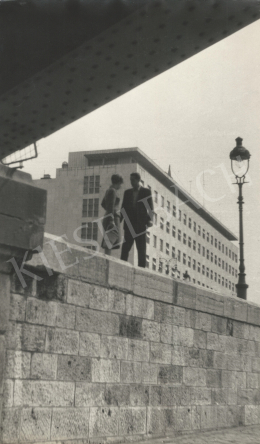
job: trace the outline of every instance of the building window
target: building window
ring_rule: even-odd
[[[193,229],[195,233],[196,231],[196,222],[193,223]]]
[[[88,215],[88,199],[83,199],[82,215],[82,217],[87,217]]]
[[[228,255],[228,247],[227,246],[225,250],[227,257]]]
[[[96,217],[98,217],[99,203],[99,199],[83,199],[82,216],[83,217],[93,217],[93,215]]]
[[[214,239],[212,235],[211,236],[211,245],[213,245],[213,239]]]
[[[187,245],[186,244],[187,242],[186,233],[183,233],[183,244]]]
[[[237,264],[238,259],[237,254],[235,254],[235,261]]]
[[[99,199],[95,198],[94,201],[94,217],[98,217],[99,209]]]
[[[170,223],[168,222],[166,222],[166,232],[169,233],[170,233]]]
[[[234,293],[234,283],[232,283],[232,290]]]
[[[187,254],[183,253],[183,264],[186,265],[186,255]]]
[[[164,240],[160,239],[160,251],[163,252],[163,241]]]
[[[84,178],[83,189],[83,194],[88,194],[89,192],[89,176],[85,176]]]
[[[206,277],[209,277],[209,268],[207,266],[206,271]]]
[[[228,263],[225,264],[226,272],[228,272]]]
[[[207,260],[209,260],[209,250],[207,248]]]
[[[217,273],[215,271],[214,276],[214,281],[217,282]]]
[[[153,258],[152,268],[155,272],[156,270],[156,258]]]
[[[176,217],[176,207],[177,206],[173,205],[173,216]]]
[[[192,221],[191,223],[191,218],[189,218],[188,222],[188,226],[191,230]]]
[[[201,227],[202,226],[198,225],[198,235],[202,236],[201,235]]]
[[[178,260],[180,263],[181,259],[181,252],[182,251],[178,250]]]
[[[216,237],[215,239],[215,248],[217,248],[217,244],[218,244]]]
[[[215,265],[217,265],[217,255],[215,255]]]
[[[198,243],[198,253],[201,254],[201,245],[202,244]]]
[[[193,240],[193,250],[196,251],[196,240]]]
[[[225,279],[225,287],[228,288],[228,279]]]
[[[191,267],[191,258],[192,257],[188,256],[188,267]]]
[[[204,240],[205,238],[205,229],[202,230],[202,236]]]
[[[188,237],[188,247],[192,248],[191,247],[191,237]]]
[[[187,223],[187,218],[186,214],[183,214],[183,222],[185,226]]]
[[[223,243],[222,246],[222,252],[224,255],[225,248]]]
[[[178,213],[178,220],[181,221],[181,210],[179,210]]]
[[[175,248],[176,247],[172,246],[172,258],[175,258]]]
[[[196,270],[196,261],[197,260],[193,259],[193,270]]]
[[[166,243],[166,254],[169,255],[169,243]]]
[[[164,227],[164,220],[161,216],[160,218],[160,227],[163,231]]]
[[[231,250],[229,248],[229,258],[231,258]]]
[[[156,191],[154,191],[154,202],[157,203],[158,203],[158,192]]]
[[[196,281],[195,278],[193,278],[193,282],[195,285]]]
[[[207,242],[209,242],[209,233],[207,231]]]
[[[171,202],[167,201],[167,212],[171,213],[170,212],[170,203]]]
[[[221,242],[219,241],[218,244],[218,248],[220,252],[221,250]]]
[[[232,266],[232,276],[234,276],[234,268]]]
[[[147,231],[146,234],[146,243],[149,244],[150,244],[150,232]]]
[[[232,259],[234,262],[234,252],[232,252]]]
[[[225,263],[223,259],[222,261],[222,268],[224,271],[225,267]]]
[[[202,265],[202,274],[205,275],[205,265]]]
[[[205,248],[206,247],[202,246],[202,254],[204,258],[205,256]]]
[[[157,246],[157,236],[155,235],[153,235],[153,247],[156,248]]]
[[[223,287],[225,282],[224,281],[224,277],[222,277],[222,285]]]
[[[165,197],[161,196],[161,207],[164,207],[164,198]]]
[[[157,226],[157,213],[153,213],[154,225]]]
[[[222,276],[218,275],[218,284],[221,284],[221,277]]]
[[[161,274],[163,271],[163,264],[162,260],[159,260],[159,265],[158,270]]]
[[[231,274],[231,265],[229,265],[229,274]]]
[[[178,240],[181,241],[181,230],[178,230]]]
[[[198,262],[197,267],[197,271],[200,272],[201,271],[200,262]]]
[[[176,230],[175,226],[172,226],[172,236],[175,237],[176,237]]]
[[[149,257],[150,256],[146,255],[146,268],[149,268]]]
[[[237,270],[235,270],[235,277],[237,277]]]
[[[198,285],[202,284],[200,282],[200,281],[197,281]]]
[[[87,222],[82,224],[81,233],[81,239],[96,240],[97,240],[98,234],[98,226],[96,222]]]
[[[231,289],[231,282],[229,280],[229,286],[228,287],[230,291]]]
[[[218,266],[221,267],[221,258],[218,258]]]

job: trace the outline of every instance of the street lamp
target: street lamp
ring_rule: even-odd
[[[238,284],[236,284],[237,292],[237,297],[247,300],[247,290],[248,286],[245,279],[244,251],[243,230],[243,204],[242,187],[245,182],[245,176],[248,171],[249,167],[249,160],[251,155],[247,149],[242,146],[242,138],[238,137],[236,140],[237,146],[230,152],[231,166],[232,172],[234,173],[236,180],[236,184],[238,184],[239,190],[238,202],[239,208],[239,248],[240,252],[239,275]]]

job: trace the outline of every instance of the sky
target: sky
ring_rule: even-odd
[[[260,161],[260,21],[258,21],[196,55],[80,119],[72,124],[37,143],[39,157],[24,164],[24,171],[30,173],[35,180],[47,173],[54,177],[56,168],[60,168],[63,161],[68,160],[68,153],[74,151],[119,148],[138,147],[167,172],[170,164],[173,177],[205,207],[238,236],[238,207],[237,203],[238,189],[231,172],[229,154],[236,144],[235,139],[239,137],[243,138],[243,144],[251,153],[250,167],[248,175],[248,183],[243,185],[244,205],[244,230],[246,281],[249,286],[247,299],[260,305],[260,173],[259,169]]]

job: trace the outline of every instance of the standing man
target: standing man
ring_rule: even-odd
[[[135,240],[138,253],[138,266],[145,268],[146,264],[146,234],[147,228],[152,226],[153,212],[153,202],[150,189],[142,187],[140,180],[141,178],[138,172],[130,174],[130,180],[132,188],[125,191],[122,204],[121,213],[121,220],[124,219],[124,237],[125,241],[122,246],[121,257],[122,260],[127,261],[129,253]]]

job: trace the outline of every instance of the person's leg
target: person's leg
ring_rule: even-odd
[[[146,267],[146,233],[143,233],[135,238],[136,245],[138,254],[138,266],[144,268]]]
[[[133,245],[134,240],[129,230],[125,228],[124,233],[124,238],[125,240],[122,245],[121,256],[121,260],[126,261],[128,260],[128,256],[131,249]]]

